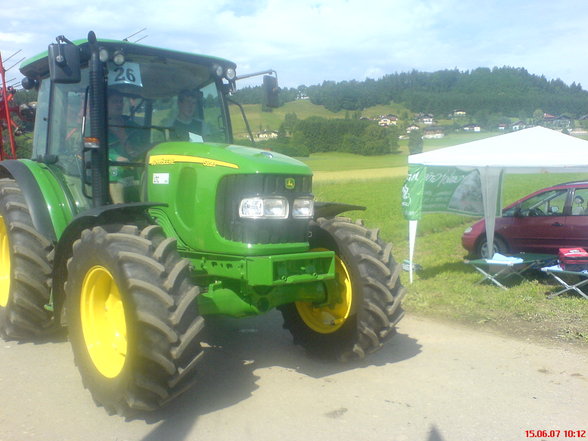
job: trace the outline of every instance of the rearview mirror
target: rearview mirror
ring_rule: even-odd
[[[275,108],[279,107],[279,90],[277,78],[273,76],[265,75],[263,79],[264,106],[271,108]]]
[[[50,44],[48,48],[48,59],[50,75],[51,80],[55,83],[78,83],[81,79],[80,54],[80,49],[73,44]]]

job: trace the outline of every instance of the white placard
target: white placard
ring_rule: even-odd
[[[153,176],[153,184],[156,184],[165,185],[169,184],[169,173],[154,173]]]
[[[140,66],[138,63],[127,62],[120,66],[111,65],[108,74],[108,85],[111,86],[127,84],[139,87],[142,87],[142,82]]]

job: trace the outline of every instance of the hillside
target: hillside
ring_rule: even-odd
[[[466,111],[468,115],[487,114],[523,119],[532,117],[535,112],[539,111],[554,115],[565,114],[573,119],[588,114],[588,92],[579,84],[566,85],[561,79],[548,80],[544,77],[531,74],[523,68],[505,67],[479,68],[470,71],[444,70],[433,72],[421,72],[417,71],[389,74],[377,80],[368,79],[364,81],[326,81],[319,85],[300,86],[296,89],[283,89],[282,101],[294,101],[297,96],[304,95],[314,104],[321,105],[332,112],[347,111],[360,111],[379,105],[386,105],[391,102],[402,103],[407,110],[414,113],[432,113],[437,118],[447,115],[458,109]],[[259,103],[261,98],[260,88],[246,88],[236,93],[236,98],[243,103]]]
[[[326,118],[344,118],[353,116],[353,112],[342,110],[335,112],[328,110],[323,106],[314,104],[309,100],[299,100],[288,102],[278,108],[272,110],[272,112],[262,112],[260,104],[243,104],[251,129],[254,134],[264,130],[277,131],[284,120],[287,114],[296,114],[298,119],[305,119],[315,116]],[[360,111],[360,116],[371,118],[391,113],[398,114],[409,111],[403,106],[393,103],[389,105],[378,105],[370,107]],[[243,119],[237,106],[232,105],[230,108],[231,116],[235,138],[243,138],[247,137],[247,132]]]

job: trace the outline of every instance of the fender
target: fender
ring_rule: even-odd
[[[110,205],[92,208],[87,210],[75,217],[63,232],[55,249],[55,253],[53,275],[53,292],[52,290],[53,309],[58,317],[62,309],[65,297],[64,284],[67,279],[67,261],[71,257],[73,244],[80,236],[83,230],[99,225],[102,226],[110,224],[135,223],[142,221],[146,223],[153,223],[153,219],[148,212],[149,209],[155,207],[168,206],[164,203],[130,203],[125,204]]]
[[[355,205],[342,203],[330,202],[316,202],[314,212],[314,220],[315,220],[321,217],[327,218],[331,218],[336,216],[341,213],[348,211],[358,210],[365,211],[367,207]]]
[[[45,237],[55,243],[57,239],[56,234],[46,201],[37,180],[30,169],[21,160],[5,160],[0,163],[0,178],[11,177],[16,180],[22,191],[22,193],[29,208],[34,227],[38,231]]]

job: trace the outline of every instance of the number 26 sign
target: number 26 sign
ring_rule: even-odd
[[[142,82],[140,69],[140,65],[136,63],[127,62],[120,66],[110,66],[108,74],[108,86],[127,84],[142,87]]]

